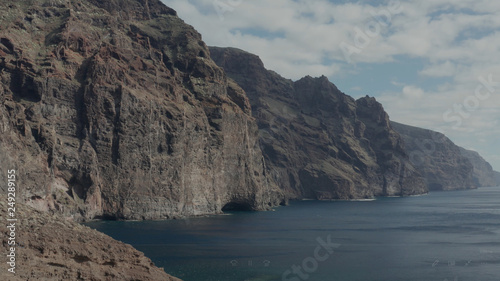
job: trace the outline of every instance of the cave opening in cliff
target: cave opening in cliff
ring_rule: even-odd
[[[249,204],[245,202],[237,202],[233,201],[228,203],[222,208],[223,213],[224,212],[226,212],[251,211],[253,210],[250,204]]]
[[[122,219],[124,218],[115,215],[107,214],[100,214],[102,215],[97,215],[92,218],[94,220],[112,221],[124,220]]]

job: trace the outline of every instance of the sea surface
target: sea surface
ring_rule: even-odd
[[[418,281],[500,281],[500,188],[482,188],[477,190],[432,193],[424,196],[400,198],[379,198],[373,201],[297,201],[269,212],[237,212],[221,215],[180,220],[128,222],[120,221],[95,221],[87,225],[133,246],[144,253],[168,273],[188,281],[255,281],[259,280],[362,281]]]

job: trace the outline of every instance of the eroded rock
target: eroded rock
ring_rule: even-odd
[[[16,203],[15,221],[15,268],[13,273],[7,271],[10,266],[7,262],[6,254],[1,257],[2,265],[0,275],[1,280],[85,280],[147,280],[182,281],[165,273],[163,269],[156,267],[149,258],[129,245],[115,240],[104,234],[66,219],[60,215],[51,215],[46,212],[41,212],[23,204]],[[2,223],[0,227],[3,249],[10,249],[9,242],[10,232],[6,223]],[[7,199],[6,195],[0,195],[0,219],[5,222],[8,215],[7,210]]]
[[[237,49],[210,47],[211,56],[217,64],[224,68],[229,77],[235,80],[247,93],[259,126],[260,144],[266,160],[268,172],[280,185],[287,195],[293,198],[338,199],[370,198],[374,196],[412,195],[426,193],[427,189],[419,172],[413,167],[402,145],[402,139],[391,127],[388,116],[380,103],[369,97],[355,100],[341,92],[324,76],[319,78],[305,77],[295,82],[284,78],[274,72],[265,69],[260,59],[254,55]]]
[[[157,219],[220,213],[226,204],[242,202],[254,210],[264,210],[281,203],[283,195],[266,173],[258,141],[258,130],[243,89],[228,79],[224,73],[209,57],[209,51],[198,32],[178,18],[175,12],[157,0],[93,1],[46,1],[2,1],[0,7],[3,11],[0,20],[0,81],[0,154],[3,167],[18,169],[20,186],[19,197],[38,209],[60,213],[78,220],[98,217],[132,219]]]

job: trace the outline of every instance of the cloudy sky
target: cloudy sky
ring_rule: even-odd
[[[422,0],[414,1],[280,0],[162,0],[166,4],[178,11],[179,16],[198,30],[208,45],[237,47],[260,56],[266,67],[279,73],[284,77],[296,80],[306,75],[316,76],[325,75],[342,91],[356,98],[367,95],[376,97],[384,106],[392,120],[445,133],[458,145],[480,152],[493,166],[496,170],[500,170],[500,149],[497,144],[500,137],[500,82],[500,54],[500,1],[482,0]]]

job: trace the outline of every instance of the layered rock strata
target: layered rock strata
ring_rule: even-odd
[[[404,149],[401,137],[392,129],[388,116],[381,105],[373,98],[367,97],[356,100],[344,94],[324,76],[319,78],[306,77],[294,82],[264,68],[262,61],[255,55],[237,49],[210,47],[212,58],[233,79],[244,89],[249,98],[253,113],[258,122],[260,138],[260,144],[266,160],[268,172],[286,193],[293,198],[336,199],[370,198],[374,196],[412,195],[426,193],[427,189],[423,179],[410,162]]]
[[[444,135],[434,131],[406,125],[395,122],[391,122],[393,127],[403,138],[405,142],[405,146],[410,156],[411,160],[425,178],[428,186],[430,190],[449,190],[472,189],[478,187],[478,183],[474,176],[474,167],[469,159],[462,154],[461,148],[456,145],[448,138]]]
[[[280,203],[283,197],[280,190],[266,174],[258,140],[258,130],[245,94],[210,58],[209,51],[198,32],[178,18],[175,12],[157,0],[87,1],[42,1],[1,1],[0,25],[0,153],[3,168],[18,170],[20,184],[19,197],[35,208],[64,214],[78,220],[96,218],[155,219],[218,213],[225,208],[264,210]],[[1,172],[0,181],[4,182],[5,173]]]

